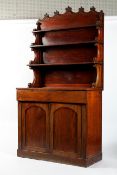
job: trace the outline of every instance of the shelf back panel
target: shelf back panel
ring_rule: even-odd
[[[74,67],[68,68],[64,68],[64,67],[59,68],[55,68],[47,69],[47,70],[43,72],[43,85],[46,86],[50,86],[54,85],[52,86],[66,85],[70,86],[80,84],[85,84],[85,85],[87,84],[88,86],[92,86],[92,82],[93,84],[96,80],[96,68],[91,65],[86,66],[86,65],[81,66],[83,67],[78,66],[77,68],[77,66],[73,68]]]
[[[47,64],[62,63],[71,63],[88,62],[93,62],[94,57],[96,57],[97,53],[97,51],[96,46],[92,45],[89,45],[85,46],[70,46],[69,48],[64,46],[56,48],[52,48],[46,49],[43,53],[43,63]]]
[[[85,29],[79,29],[64,31],[60,31],[46,32],[44,36],[43,38],[42,36],[42,44],[45,45],[61,44],[68,43],[73,43],[86,41],[90,41],[95,40],[95,39],[97,36],[98,35],[97,30],[96,28],[92,27],[93,28],[88,28],[88,31],[85,27]],[[39,44],[38,38],[38,36],[35,44]]]

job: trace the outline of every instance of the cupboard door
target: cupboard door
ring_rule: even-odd
[[[81,152],[81,107],[80,105],[64,104],[53,104],[51,105],[50,120],[50,148],[53,154],[64,156],[79,157]]]
[[[49,148],[49,134],[48,136],[49,130],[49,119],[48,110],[48,106],[47,104],[33,103],[25,103],[23,104],[22,105],[22,119],[21,117],[22,123],[22,145],[23,149],[25,149],[44,152],[48,150]]]

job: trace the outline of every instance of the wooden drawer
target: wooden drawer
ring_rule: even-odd
[[[66,102],[73,103],[86,103],[86,91],[68,91],[60,90],[62,91],[47,90],[31,89],[17,89],[17,100],[20,101],[25,101],[42,102],[59,102],[68,103]]]

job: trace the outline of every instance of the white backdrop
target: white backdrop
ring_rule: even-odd
[[[0,21],[0,66],[1,64],[0,71],[0,90],[1,94],[0,99],[0,120],[4,120],[11,121],[17,120],[17,116],[16,95],[16,87],[27,87],[28,83],[33,80],[32,79],[33,74],[31,70],[26,66],[29,62],[29,60],[33,59],[33,53],[30,48],[31,41],[32,42],[34,42],[34,37],[32,33],[33,28],[37,27],[36,26],[35,24],[37,20],[2,20],[4,21]]]
[[[28,82],[32,82],[33,74],[31,70],[26,66],[33,57],[33,53],[29,47],[32,41],[34,43],[34,37],[32,33],[31,34],[32,29],[36,27],[36,20],[13,20],[9,21],[5,20],[0,22],[0,175],[6,175],[10,173],[19,175],[24,173],[34,175],[38,175],[40,171],[42,175],[58,174],[68,174],[76,174],[80,173],[80,175],[89,173],[96,174],[101,174],[108,173],[112,175],[117,173],[117,122],[117,17],[105,17],[105,51],[104,62],[105,60],[104,69],[104,81],[103,104],[103,161],[100,162],[87,169],[71,166],[51,163],[40,161],[26,159],[16,158],[17,140],[17,112],[16,91],[16,87],[27,87]]]

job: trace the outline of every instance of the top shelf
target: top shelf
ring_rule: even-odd
[[[79,29],[84,28],[97,27],[99,25],[95,24],[90,24],[92,25],[83,25],[78,27],[64,28],[51,29],[41,30],[34,29],[33,32],[34,34],[39,33],[51,32],[56,31],[62,31],[71,30],[75,30]]]

